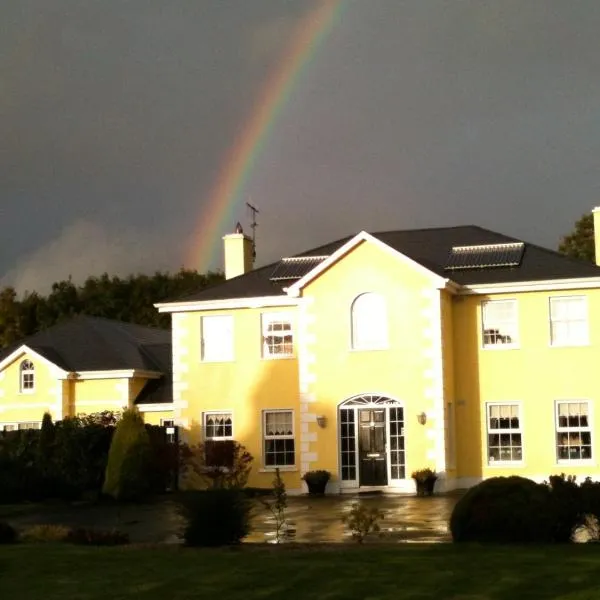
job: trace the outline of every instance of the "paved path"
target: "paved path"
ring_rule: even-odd
[[[355,502],[378,507],[384,512],[385,518],[381,523],[382,535],[371,541],[436,542],[449,541],[448,519],[459,495],[449,495],[419,498],[412,496],[377,495],[310,497],[289,497],[287,515],[292,534],[289,539],[298,542],[320,543],[325,542],[340,542],[348,539],[349,535],[341,519]],[[66,506],[62,504],[49,504],[28,508],[19,507],[8,513],[0,505],[0,520],[6,519],[19,528],[34,524],[45,523],[63,524],[74,527],[115,528],[128,532],[133,542],[178,543],[182,524],[174,503],[168,499],[156,503],[123,507],[95,505]],[[274,537],[274,521],[266,509],[257,502],[253,516],[253,530],[246,542],[272,541]]]

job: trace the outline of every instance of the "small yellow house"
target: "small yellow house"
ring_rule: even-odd
[[[600,267],[567,258],[557,253],[477,226],[369,233],[363,232],[258,269],[252,269],[252,241],[241,232],[224,236],[226,281],[182,300],[158,304],[158,310],[172,314],[174,420],[184,429],[187,442],[234,439],[245,445],[255,458],[250,485],[268,487],[278,466],[291,493],[305,490],[301,476],[309,470],[326,469],[332,473],[328,492],[355,492],[359,490],[414,491],[411,471],[429,467],[439,472],[438,490],[469,487],[487,476],[518,474],[541,481],[554,473],[600,477],[600,385],[595,378],[595,368],[600,362]]]
[[[65,417],[108,411],[119,412],[135,405],[150,424],[172,424],[171,333],[167,331],[93,317],[81,316],[38,333],[0,352],[0,430],[39,428],[45,412],[49,412],[55,421]]]

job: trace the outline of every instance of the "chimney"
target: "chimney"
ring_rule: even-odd
[[[592,212],[593,216],[594,230],[595,258],[596,265],[600,266],[600,207],[595,207]]]
[[[253,256],[253,244],[252,239],[245,235],[241,226],[238,222],[234,233],[223,236],[224,246],[224,254],[225,276],[227,280],[244,274],[252,270],[254,261]]]

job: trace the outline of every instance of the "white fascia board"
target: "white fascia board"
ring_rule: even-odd
[[[54,363],[36,351],[24,344],[18,348],[0,362],[0,372],[22,356],[29,354],[36,357],[36,360],[39,360],[48,366],[61,378],[68,375],[68,372],[64,370]]]
[[[166,412],[173,411],[174,407],[172,402],[168,403],[160,403],[138,404],[134,405],[139,411],[144,413],[151,412]]]
[[[506,293],[527,292],[565,291],[569,290],[586,289],[596,289],[600,288],[600,278],[580,278],[553,280],[527,281],[521,282],[493,284],[473,285],[461,285],[458,294],[460,295],[477,295]]]
[[[161,313],[169,313],[192,312],[215,310],[223,310],[247,308],[248,309],[268,307],[280,307],[296,306],[298,301],[288,296],[280,295],[282,296],[273,296],[242,298],[235,298],[220,300],[197,301],[166,303],[158,303],[154,305]]]
[[[391,247],[365,231],[361,231],[303,277],[286,289],[287,293],[292,297],[300,297],[301,289],[338,261],[361,243],[368,242],[373,244],[422,274],[426,275],[438,289],[452,289],[449,286],[449,280],[439,276],[411,258]]]
[[[72,375],[72,378],[79,380],[119,379],[126,378],[128,379],[137,377],[149,379],[157,379],[163,376],[163,373],[155,371],[139,370],[131,369],[129,370],[107,370],[85,371],[80,371]]]

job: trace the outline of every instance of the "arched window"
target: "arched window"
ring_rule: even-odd
[[[23,360],[20,365],[20,390],[22,393],[33,392],[35,387],[35,368],[33,363],[29,360]]]
[[[388,336],[387,311],[385,299],[381,295],[374,293],[364,293],[355,298],[351,306],[352,346],[353,349],[365,350],[386,348],[388,344]]]

